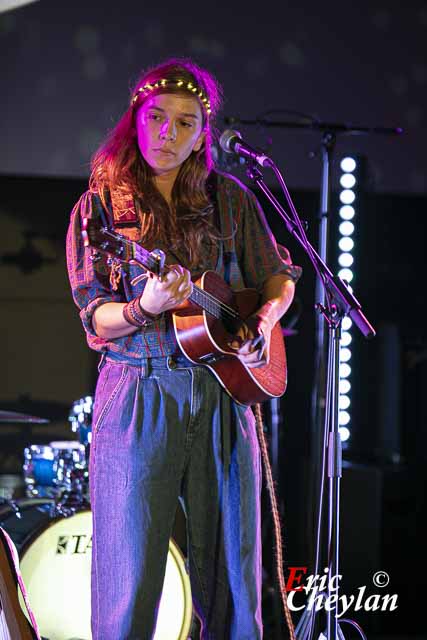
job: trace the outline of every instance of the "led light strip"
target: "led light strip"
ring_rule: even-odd
[[[357,161],[352,157],[344,157],[340,164],[341,171],[340,182],[341,190],[339,194],[340,205],[339,214],[340,220],[338,246],[339,250],[338,257],[339,270],[338,275],[350,284],[354,277],[353,267],[354,259],[353,255],[354,241],[352,237],[354,232],[354,219],[355,215],[357,180],[356,181]],[[352,354],[351,350],[352,336],[351,332],[352,322],[349,317],[344,317],[342,324],[342,333],[340,349],[339,390],[339,431],[343,442],[349,440],[351,432],[351,367],[350,363]]]

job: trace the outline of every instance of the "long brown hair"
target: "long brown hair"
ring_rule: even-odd
[[[214,77],[189,59],[172,58],[142,74],[132,91],[130,106],[93,157],[89,184],[92,191],[99,193],[105,206],[107,190],[115,190],[136,196],[141,225],[141,239],[149,249],[157,242],[186,254],[188,267],[196,267],[200,261],[203,242],[214,242],[217,238],[213,218],[213,207],[207,194],[207,179],[213,167],[211,152],[213,129],[212,121],[219,109],[221,101],[221,89]],[[153,171],[142,156],[138,148],[135,120],[135,114],[146,98],[145,92],[137,90],[148,84],[152,85],[158,84],[149,94],[167,93],[188,94],[188,89],[183,89],[177,84],[182,79],[185,87],[189,83],[201,90],[190,94],[199,99],[203,118],[204,142],[200,150],[192,153],[181,166],[173,188],[170,207],[155,186]],[[208,115],[206,104],[199,96],[199,91],[209,101],[210,111]],[[163,79],[168,81],[166,85],[159,83]]]

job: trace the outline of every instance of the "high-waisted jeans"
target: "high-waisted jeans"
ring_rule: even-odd
[[[107,359],[101,364],[94,405],[90,462],[90,486],[93,517],[92,596],[92,631],[94,640],[149,640],[154,634],[158,604],[162,589],[169,544],[179,497],[182,497],[187,520],[188,562],[193,601],[202,623],[202,638],[212,640],[257,640],[262,638],[261,604],[260,459],[253,414],[250,408],[237,405],[222,388],[211,372],[204,367],[193,366],[182,356],[175,358],[155,358],[143,361],[137,366]]]

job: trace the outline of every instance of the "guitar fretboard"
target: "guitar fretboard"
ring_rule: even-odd
[[[205,311],[215,318],[220,319],[239,320],[239,314],[231,307],[225,304],[211,294],[202,289],[196,285],[193,285],[193,290],[189,298],[194,303],[201,307]],[[132,241],[126,240],[126,244],[132,245],[130,248],[136,262],[137,262],[150,271],[158,272],[158,269],[155,269],[155,259],[152,254]],[[164,266],[164,271],[168,270],[168,266]]]
[[[91,220],[85,219],[85,227],[86,239],[85,244],[90,245],[107,254],[125,262],[135,262],[155,275],[159,275],[169,270],[168,266],[164,264],[164,252],[150,252],[135,242],[104,227],[100,228],[93,225]],[[235,321],[240,319],[237,311],[217,298],[212,294],[193,284],[193,290],[189,298],[194,303],[215,318],[223,320]]]
[[[239,319],[239,314],[232,308],[222,302],[196,285],[193,285],[193,290],[190,296],[190,300],[199,306],[213,317],[220,319],[228,318],[230,320],[235,320]]]

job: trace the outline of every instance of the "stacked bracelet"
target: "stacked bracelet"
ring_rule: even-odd
[[[140,305],[140,297],[138,297],[133,299],[124,306],[122,311],[124,319],[130,324],[137,327],[144,328],[154,323],[154,322],[158,316],[153,316],[143,311]]]

